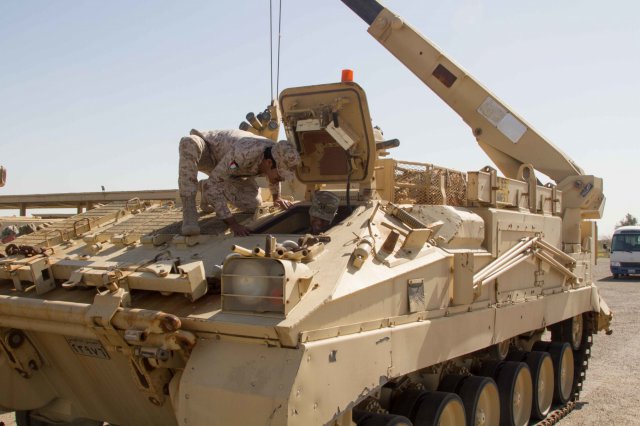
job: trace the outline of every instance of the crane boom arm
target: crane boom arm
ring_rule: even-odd
[[[499,168],[505,176],[515,178],[521,164],[527,163],[559,183],[569,176],[578,176],[584,173],[579,167],[559,149],[533,129],[530,125],[485,88],[461,67],[448,58],[438,47],[392,12],[381,5],[375,0],[341,0],[369,25],[368,32],[377,40],[455,111],[471,128],[480,146]]]

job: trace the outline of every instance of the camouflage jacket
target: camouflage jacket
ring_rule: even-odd
[[[263,154],[265,149],[274,145],[274,141],[240,130],[214,130],[203,132],[193,129],[190,133],[201,137],[207,144],[213,158],[214,167],[209,174],[209,178],[212,184],[206,194],[208,201],[214,208],[218,218],[225,219],[231,216],[223,190],[223,184],[231,179],[259,176],[258,168],[263,158]],[[271,192],[274,199],[280,195],[280,184],[276,183],[269,186]]]

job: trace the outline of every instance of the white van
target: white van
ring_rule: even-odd
[[[612,237],[610,255],[610,268],[614,278],[618,278],[618,276],[636,274],[640,274],[640,226],[623,226],[616,229]]]

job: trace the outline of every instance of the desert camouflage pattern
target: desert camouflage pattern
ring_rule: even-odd
[[[340,199],[336,194],[326,191],[317,191],[314,196],[308,215],[330,222],[333,220],[339,207]]]
[[[295,167],[300,164],[301,160],[300,156],[294,144],[287,140],[280,140],[272,149],[272,156],[277,165],[278,173],[282,179],[288,181],[293,180]]]
[[[260,192],[259,187],[255,179],[251,177],[245,178],[235,178],[231,179],[223,185],[221,185],[223,194],[226,201],[240,210],[247,212],[252,211],[261,205],[263,201]],[[201,180],[202,198],[200,207],[204,213],[210,213],[215,212],[217,216],[223,218],[220,211],[215,209],[215,206],[205,194],[209,194],[216,189],[211,187],[216,185],[209,179]]]
[[[258,173],[258,167],[263,158],[264,149],[274,146],[274,142],[266,138],[256,136],[251,133],[240,130],[215,130],[204,132],[192,130],[190,135],[182,138],[179,145],[179,190],[181,196],[194,196],[198,189],[197,173],[200,171],[210,176],[202,185],[205,203],[211,205],[219,218],[225,219],[231,216],[227,202],[242,210],[249,210],[259,206],[262,201],[259,192],[259,188],[254,178]],[[280,194],[280,187],[278,183],[269,186],[274,199]]]

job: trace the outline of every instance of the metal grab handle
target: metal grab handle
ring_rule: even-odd
[[[131,203],[135,202],[137,205],[138,210],[142,210],[142,204],[139,198],[137,197],[131,199],[126,201],[125,205],[125,209],[131,211],[129,210],[134,210],[129,207],[129,203]]]
[[[79,233],[77,228],[79,223],[84,221],[88,222],[87,223],[88,230],[84,232],[87,232],[91,230],[91,225],[90,221],[88,217],[86,217],[75,221],[73,224],[74,237],[79,238],[81,233]]]
[[[46,245],[49,249],[50,245],[48,235],[52,233],[59,233],[61,241],[62,242],[68,241],[68,237],[66,240],[62,231],[63,230],[57,229],[53,229],[55,230],[46,230],[44,234],[45,242]]]

